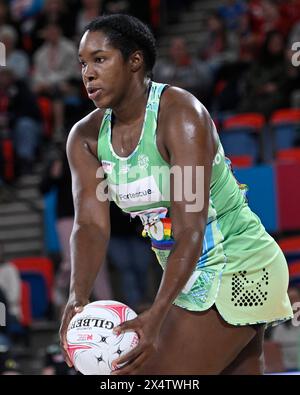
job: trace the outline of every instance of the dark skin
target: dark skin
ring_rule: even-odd
[[[186,205],[192,202],[171,200],[172,229],[175,242],[156,297],[151,307],[135,319],[122,324],[114,331],[136,330],[140,339],[138,346],[130,352],[114,361],[115,365],[125,363],[124,367],[116,370],[113,374],[200,374],[204,373],[219,374],[227,367],[229,373],[237,373],[239,368],[235,366],[230,370],[230,365],[240,356],[244,361],[241,373],[260,373],[260,349],[253,340],[263,331],[248,327],[235,327],[225,323],[214,308],[200,313],[190,312],[175,306],[172,303],[189,278],[201,253],[206,224],[212,163],[217,149],[217,134],[207,110],[190,94],[180,89],[171,87],[162,94],[157,132],[157,146],[164,159],[172,166],[204,166],[204,208],[198,212],[186,212]],[[110,234],[109,201],[99,201],[96,196],[96,189],[101,179],[95,177],[100,165],[97,156],[97,137],[103,114],[102,108],[112,108],[115,120],[112,136],[112,143],[116,154],[125,157],[132,153],[139,140],[146,107],[149,80],[145,76],[145,69],[142,51],[136,51],[126,61],[118,49],[112,47],[104,32],[86,32],[81,41],[79,49],[83,81],[97,109],[74,126],[68,139],[67,150],[72,175],[75,212],[75,223],[71,239],[72,274],[69,299],[62,321],[60,332],[62,346],[67,363],[72,364],[67,354],[66,330],[72,316],[88,303],[95,278],[105,257]],[[171,192],[174,185],[171,177]],[[94,88],[101,88],[96,93]]]

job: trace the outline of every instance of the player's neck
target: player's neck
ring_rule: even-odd
[[[113,108],[114,117],[116,122],[120,124],[128,125],[134,122],[144,116],[146,104],[148,99],[150,84],[150,80],[147,78],[145,78],[142,83],[138,83],[133,84],[128,90],[119,105]]]

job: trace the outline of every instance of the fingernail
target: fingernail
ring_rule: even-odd
[[[118,367],[118,362],[116,361],[115,360],[112,364],[112,366],[113,370],[117,370],[119,366]]]

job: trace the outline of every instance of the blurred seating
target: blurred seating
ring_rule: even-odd
[[[23,342],[26,346],[30,346],[30,333],[32,321],[32,311],[31,292],[31,288],[29,283],[23,280],[21,280],[21,323],[20,321],[21,326],[21,330],[17,331],[17,335],[21,336]]]
[[[54,277],[52,261],[46,257],[26,257],[22,258],[16,258],[12,260],[12,263],[19,269],[22,280],[27,283],[30,288],[30,301],[32,317],[36,319],[45,318],[48,312],[53,299],[53,293]]]
[[[44,224],[45,246],[47,254],[56,253],[61,251],[59,240],[56,227],[56,216],[57,194],[57,189],[53,189],[44,195]]]
[[[25,327],[29,327],[31,325],[32,321],[31,300],[30,287],[28,283],[22,280],[21,285],[21,308],[22,314],[21,325]]]
[[[26,282],[30,288],[30,294],[31,296],[30,301],[32,316],[35,319],[45,319],[47,315],[49,307],[49,302],[47,294],[47,289],[44,277],[40,273],[36,272],[25,271],[21,271],[20,273],[22,281]]]
[[[294,147],[297,140],[300,136],[299,130],[300,126],[300,109],[288,108],[290,109],[281,109],[274,112],[271,117],[270,122],[274,143],[275,157],[278,150],[280,150]]]
[[[300,163],[295,162],[293,163],[282,163],[280,162],[275,165],[276,170],[277,194],[278,209],[279,231],[285,231],[300,230],[300,212],[299,208],[300,196],[299,180],[300,178]]]
[[[278,241],[278,243],[286,257],[288,262],[292,262],[292,261],[300,259],[300,236],[290,236],[282,238]]]
[[[273,166],[267,165],[261,165],[248,168],[238,168],[234,170],[235,175],[238,181],[247,185],[249,189],[247,195],[250,208],[259,216],[267,231],[272,232],[278,232],[277,199],[275,170]]]
[[[230,155],[229,158],[234,169],[235,168],[248,168],[253,166],[253,157],[249,155]]]
[[[24,257],[16,258],[10,261],[19,269],[20,272],[36,272],[42,275],[45,281],[47,289],[47,293],[49,300],[52,300],[53,292],[54,279],[53,264],[51,260],[47,257],[38,257],[32,256],[34,257]]]
[[[243,114],[233,115],[224,119],[220,134],[220,138],[227,156],[234,156],[247,155],[252,157],[254,164],[263,157],[262,142],[262,131],[265,125],[265,119],[263,115],[256,113],[245,113]]]
[[[290,280],[290,284],[294,285],[295,284],[299,284],[300,282],[300,259],[290,262],[289,262],[288,266],[289,270]]]
[[[276,156],[277,161],[284,162],[300,162],[300,148],[296,148],[298,147],[294,148],[281,149],[277,151]]]

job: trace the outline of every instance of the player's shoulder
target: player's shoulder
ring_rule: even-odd
[[[87,148],[97,158],[97,151],[98,135],[101,124],[105,111],[100,109],[96,109],[90,113],[76,123],[72,128],[69,134],[67,144],[67,151],[69,156],[71,152],[76,152],[78,148],[83,146]]]
[[[202,122],[206,123],[211,121],[210,115],[204,105],[193,95],[189,92],[183,89],[171,86],[166,89],[161,97],[160,108],[161,118],[167,122],[175,123],[181,119],[185,122],[189,120],[193,122]]]
[[[78,138],[83,139],[87,138],[92,139],[97,139],[99,130],[105,111],[99,109],[95,109],[77,122],[71,129],[69,137],[72,138]]]

